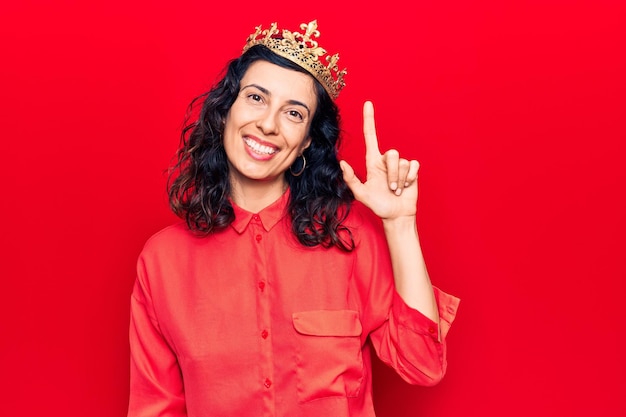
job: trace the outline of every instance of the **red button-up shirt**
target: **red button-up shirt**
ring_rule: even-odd
[[[380,358],[410,383],[432,385],[442,377],[446,367],[445,337],[456,312],[458,299],[435,289],[440,315],[439,325],[407,306],[395,291],[388,250],[379,219],[356,201],[346,224],[355,236],[356,250],[347,253],[335,248],[303,247],[292,234],[289,216],[285,213],[289,192],[257,215],[235,207],[236,219],[229,228],[205,237],[196,237],[182,224],[171,226],[154,235],[145,245],[138,262],[138,274],[131,301],[130,345],[131,349],[131,386],[129,416],[214,417],[277,416],[283,417],[373,416],[370,351],[372,346]]]

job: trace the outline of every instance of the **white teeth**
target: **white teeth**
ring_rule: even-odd
[[[245,143],[256,152],[258,153],[270,155],[276,152],[276,149],[273,148],[268,146],[262,145],[253,140],[252,140],[248,138],[244,138]]]

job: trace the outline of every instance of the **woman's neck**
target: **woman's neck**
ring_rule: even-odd
[[[287,189],[287,183],[282,177],[282,181],[264,181],[252,180],[243,182],[231,180],[231,197],[234,203],[241,208],[249,212],[257,213],[273,203],[281,197]]]

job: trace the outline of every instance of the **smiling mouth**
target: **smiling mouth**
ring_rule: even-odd
[[[275,148],[268,146],[259,144],[259,143],[249,138],[244,138],[244,141],[249,148],[250,148],[256,153],[264,155],[271,155],[279,151]]]

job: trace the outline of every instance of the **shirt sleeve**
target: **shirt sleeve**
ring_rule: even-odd
[[[390,257],[388,248],[380,220],[368,211],[360,210],[362,221],[357,229],[359,235],[357,247],[356,274],[368,284],[362,295],[364,304],[362,319],[368,322],[367,327],[372,329],[369,336],[375,350],[380,359],[395,370],[404,380],[412,384],[431,386],[437,384],[445,374],[447,365],[446,352],[446,337],[456,314],[459,303],[459,299],[433,287],[439,314],[439,324],[433,321],[418,311],[408,306],[395,289]]]
[[[388,318],[381,326],[370,334],[370,338],[378,355],[383,362],[395,369],[398,374],[406,381],[413,384],[428,386],[436,385],[444,376],[447,368],[446,349],[446,337],[451,324],[455,317],[459,302],[459,299],[433,287],[439,311],[439,324],[433,321],[406,304],[397,292],[393,289],[391,305]]]
[[[187,415],[186,410],[182,376],[175,354],[163,336],[154,312],[152,300],[149,289],[146,270],[140,257],[138,265],[138,273],[131,298],[131,311],[129,335],[130,349],[130,392],[128,417],[183,417]]]

